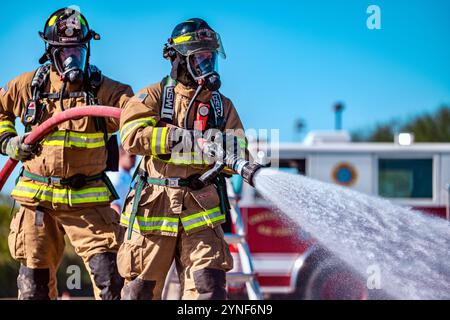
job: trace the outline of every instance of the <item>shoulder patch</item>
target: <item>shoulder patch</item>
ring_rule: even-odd
[[[6,86],[0,88],[0,96],[3,96],[7,93],[8,89],[8,84],[4,85]]]
[[[149,95],[146,93],[142,93],[140,94],[135,96],[130,100],[135,101],[142,103],[147,97]]]

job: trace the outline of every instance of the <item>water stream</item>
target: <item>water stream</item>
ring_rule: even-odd
[[[270,169],[262,169],[255,177],[255,185],[260,194],[275,205],[284,215],[295,222],[341,259],[350,265],[366,279],[372,267],[380,271],[379,279],[381,289],[394,299],[450,299],[450,223],[444,219],[430,216],[414,210],[394,204],[387,200],[371,196],[332,184],[322,182],[298,175],[294,175]]]

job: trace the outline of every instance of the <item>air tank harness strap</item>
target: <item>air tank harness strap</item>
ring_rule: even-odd
[[[216,186],[220,202],[220,205],[221,213],[227,217],[227,221],[230,214],[231,207],[228,196],[226,182],[225,177],[223,174],[219,174],[216,178],[214,182]]]
[[[138,207],[140,201],[141,195],[142,190],[146,183],[146,176],[139,174],[138,179],[135,185],[134,184],[134,189],[136,190],[135,194],[135,198],[133,204],[129,219],[128,230],[127,239],[130,240],[131,238],[132,233]],[[132,183],[135,180],[133,179]]]

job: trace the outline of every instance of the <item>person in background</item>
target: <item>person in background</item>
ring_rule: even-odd
[[[119,199],[114,200],[111,204],[111,206],[119,215],[121,212],[123,203],[128,193],[132,178],[131,171],[135,165],[136,161],[136,155],[131,154],[125,151],[121,145],[119,147],[119,171],[114,172],[112,171],[106,172],[119,196]]]

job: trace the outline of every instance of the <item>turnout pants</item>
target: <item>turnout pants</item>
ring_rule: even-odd
[[[182,229],[176,237],[149,234],[145,235],[133,232],[130,240],[125,239],[118,252],[118,266],[120,274],[126,280],[122,292],[122,299],[133,300],[160,299],[167,274],[174,259],[180,280],[182,295],[182,299],[192,300],[197,299],[226,299],[226,284],[225,273],[233,268],[233,262],[228,245],[224,239],[224,234],[220,225],[214,228],[207,228],[192,234],[187,235]]]
[[[10,252],[13,258],[21,263],[18,279],[19,299],[56,299],[58,295],[56,283],[56,273],[62,258],[65,245],[64,236],[67,235],[76,252],[83,260],[92,280],[96,299],[119,299],[123,281],[117,271],[116,254],[123,237],[123,228],[119,225],[118,216],[113,209],[108,206],[102,206],[83,208],[75,208],[67,211],[42,208],[35,208],[22,206],[12,219],[8,241]]]

